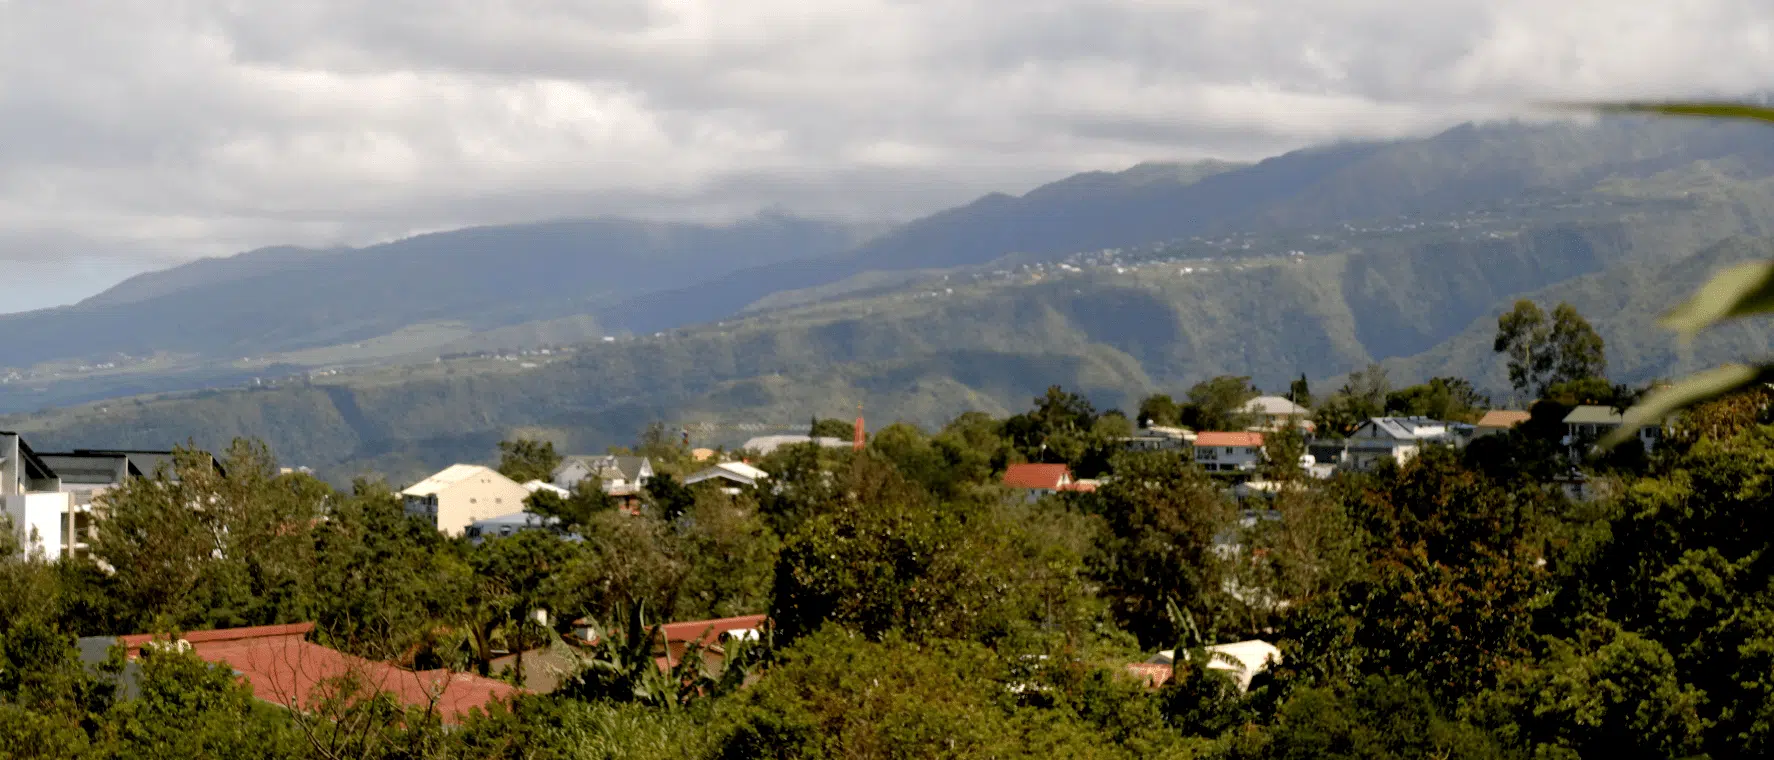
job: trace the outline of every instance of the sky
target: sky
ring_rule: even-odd
[[[1774,3],[1766,0],[532,0],[158,0],[0,0],[0,314],[75,301],[138,272],[271,244],[358,245],[459,226],[581,216],[731,220],[770,206],[812,216],[905,220],[993,191],[1019,192],[1077,171],[1122,168],[1144,160],[1252,159],[1315,143],[1423,135],[1469,119],[1507,117],[1543,100],[1711,96],[1774,88]]]

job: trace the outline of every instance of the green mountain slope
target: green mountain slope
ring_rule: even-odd
[[[1774,324],[1767,320],[1739,320],[1710,329],[1685,345],[1671,332],[1656,326],[1656,316],[1679,303],[1720,270],[1743,261],[1774,258],[1774,241],[1766,238],[1735,238],[1671,262],[1639,262],[1624,264],[1521,295],[1547,306],[1566,301],[1583,313],[1605,340],[1610,374],[1616,381],[1640,383],[1656,378],[1671,378],[1729,361],[1765,357],[1774,351]],[[1501,301],[1454,337],[1424,353],[1384,362],[1392,378],[1409,383],[1449,373],[1465,376],[1503,398],[1510,392],[1504,362],[1491,350],[1498,316],[1510,303]]]

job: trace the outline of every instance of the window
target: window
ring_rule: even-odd
[[[1237,453],[1237,449],[1234,447],[1225,447],[1225,454],[1230,455],[1234,455]]]
[[[470,504],[475,504],[477,503],[477,499],[471,497],[469,500]]]
[[[500,497],[495,499],[495,503],[498,504],[502,504],[503,502],[502,497]]]

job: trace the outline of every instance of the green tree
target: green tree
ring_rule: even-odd
[[[589,477],[578,482],[565,498],[546,489],[541,489],[524,500],[527,511],[559,520],[559,530],[566,532],[577,532],[590,523],[593,516],[616,508],[615,499],[604,491],[599,479]],[[660,478],[670,479],[670,475],[659,475],[649,481],[649,488]]]
[[[1557,384],[1604,377],[1606,370],[1604,342],[1590,324],[1571,305],[1560,303],[1549,318],[1542,309],[1530,300],[1517,300],[1512,310],[1499,317],[1498,328],[1493,344],[1494,351],[1508,355],[1508,369],[1511,383],[1517,392],[1537,398],[1545,398],[1549,388]]]
[[[1196,384],[1187,391],[1188,402],[1180,413],[1181,423],[1197,430],[1240,430],[1249,425],[1249,419],[1238,411],[1247,402],[1261,393],[1252,385],[1248,376],[1220,376]]]
[[[848,441],[852,439],[854,434],[854,422],[833,418],[826,418],[822,419],[816,417],[811,422],[809,432],[810,437],[818,438],[825,437]]]
[[[692,488],[684,485],[670,474],[660,473],[649,479],[645,487],[646,496],[654,508],[654,513],[668,521],[674,521],[690,509],[697,499]]]
[[[1174,426],[1179,424],[1182,410],[1180,405],[1170,396],[1166,394],[1155,394],[1142,399],[1138,411],[1138,421],[1143,424],[1147,424],[1163,426]]]
[[[1303,407],[1311,408],[1314,404],[1306,374],[1302,373],[1300,377],[1290,384],[1289,395],[1290,401]]]
[[[501,441],[498,445],[501,456],[497,471],[516,482],[525,483],[534,480],[549,481],[562,460],[552,441],[522,440]]]
[[[1096,561],[1096,572],[1103,585],[1103,595],[1125,629],[1137,636],[1143,647],[1154,648],[1175,644],[1178,623],[1169,613],[1171,603],[1196,614],[1198,619],[1215,621],[1222,607],[1221,592],[1224,569],[1212,549],[1215,536],[1229,524],[1231,514],[1217,484],[1173,452],[1126,453],[1115,460],[1113,479],[1098,490],[1108,535]]]
[[[1476,422],[1480,413],[1490,406],[1490,399],[1476,390],[1468,380],[1455,377],[1436,377],[1428,382],[1388,393],[1386,399],[1386,414],[1398,416],[1424,416],[1439,420],[1467,422]]]

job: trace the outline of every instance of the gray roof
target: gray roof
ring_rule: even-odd
[[[111,636],[80,637],[77,641],[78,655],[89,674],[96,674],[98,666],[106,663],[109,658],[111,647],[120,643],[120,638]],[[132,700],[140,696],[142,672],[140,664],[133,660],[126,660],[121,671],[115,677],[118,697],[123,700]]]
[[[72,453],[80,455],[123,455],[128,457],[132,465],[146,476],[153,476],[163,464],[166,468],[169,477],[176,477],[175,466],[175,452],[168,450],[98,449],[75,449]],[[225,474],[225,469],[215,456],[206,452],[199,452],[208,458],[212,466],[218,474]]]
[[[38,458],[58,475],[64,484],[99,485],[119,485],[128,477],[142,477],[144,472],[125,454],[82,453],[41,453]]]
[[[1368,420],[1362,427],[1371,426],[1386,437],[1396,440],[1439,440],[1447,437],[1453,428],[1449,423],[1425,417],[1375,417]]]

